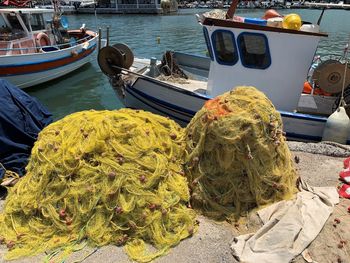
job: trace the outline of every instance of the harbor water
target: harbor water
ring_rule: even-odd
[[[160,60],[165,50],[173,50],[206,56],[206,48],[202,32],[202,27],[197,23],[195,14],[207,11],[203,9],[182,9],[175,15],[100,15],[72,15],[68,16],[70,28],[76,28],[85,23],[88,28],[95,29],[99,27],[103,28],[103,34],[105,38],[106,26],[110,26],[110,43],[125,43],[131,48],[136,57],[145,58],[155,57]],[[41,85],[27,89],[26,92],[40,100],[53,114],[55,120],[77,111],[92,109],[101,110],[106,109],[110,110],[123,107],[111,87],[106,76],[100,70],[97,61],[97,52],[95,52],[91,62],[71,74]],[[322,38],[316,54],[322,56],[332,54],[341,55],[350,35],[350,12],[342,10],[326,10],[321,23],[321,31],[329,34],[328,38]],[[297,10],[284,9],[278,10],[281,14],[298,13],[304,21],[316,23],[322,10],[301,9]],[[247,17],[261,17],[265,10],[257,9],[253,10],[237,10],[236,15]]]

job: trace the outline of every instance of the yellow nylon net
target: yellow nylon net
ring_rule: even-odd
[[[239,87],[207,102],[203,108],[195,115],[186,129],[186,145],[187,156],[186,165],[187,169],[186,173],[192,190],[191,201],[193,206],[202,210],[204,214],[219,219],[237,218],[253,208],[291,197],[296,191],[296,173],[291,160],[290,152],[283,136],[281,116],[264,94],[253,87]]]
[[[7,259],[13,259],[46,251],[61,252],[56,255],[56,260],[61,261],[74,250],[81,248],[81,244],[87,243],[93,246],[102,246],[108,244],[125,245],[125,249],[131,258],[140,262],[147,262],[167,252],[169,248],[192,234],[195,229],[195,213],[186,206],[190,196],[186,179],[182,170],[184,142],[182,129],[174,121],[146,112],[123,109],[118,111],[85,111],[72,114],[50,125],[43,130],[33,148],[26,175],[9,191],[4,210],[0,217],[0,242],[6,244],[8,248]],[[144,242],[152,244],[151,251]]]

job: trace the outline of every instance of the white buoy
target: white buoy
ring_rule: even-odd
[[[349,40],[345,47],[344,52],[345,66],[344,70],[342,90],[341,94],[340,103],[338,109],[328,117],[325,127],[323,132],[322,141],[331,141],[343,144],[346,144],[350,129],[350,120],[348,116],[344,107],[346,104],[344,98],[344,93],[347,73],[348,63],[347,54],[348,56],[348,48],[350,44],[350,36]]]
[[[324,132],[323,131],[322,141],[330,141],[339,143],[344,144],[346,144],[348,136],[349,136],[350,128],[350,120],[346,112],[345,108],[342,106],[329,116],[325,125]]]

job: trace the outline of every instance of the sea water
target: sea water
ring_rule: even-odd
[[[202,9],[181,9],[177,14],[169,15],[136,15],[98,14],[95,18],[94,14],[84,15],[68,15],[70,28],[79,28],[83,23],[89,28],[95,30],[100,27],[103,29],[103,38],[106,34],[106,27],[110,26],[110,44],[119,43],[125,43],[130,47],[136,57],[145,58],[155,57],[161,59],[163,53],[167,50],[173,50],[206,56],[206,48],[201,26],[197,23],[195,14],[207,11]],[[77,111],[92,109],[100,110],[107,109],[117,109],[123,107],[111,87],[107,78],[101,71],[97,62],[97,52],[94,52],[91,62],[79,69],[63,77],[25,90],[31,95],[39,99],[53,114],[55,120]],[[340,10],[326,10],[321,23],[320,30],[329,34],[329,38],[322,38],[317,51],[317,55],[341,54],[350,36],[350,11]],[[282,14],[297,13],[301,16],[302,20],[316,23],[322,10],[301,9],[297,10],[284,9],[277,11]],[[247,17],[261,17],[265,11],[260,9],[250,10],[237,10],[236,15]]]

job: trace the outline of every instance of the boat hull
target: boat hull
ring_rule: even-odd
[[[125,96],[121,98],[126,107],[137,109],[143,109],[158,114],[172,118],[182,126],[186,126],[191,119],[210,97],[204,95],[174,87],[170,85],[164,84],[140,77],[133,84],[125,86],[124,94]],[[288,139],[302,141],[321,141],[323,132],[327,119],[328,118],[310,114],[306,114],[284,111],[279,111],[283,120],[284,130],[286,132]],[[350,135],[347,140],[347,144],[350,144]]]
[[[20,88],[25,88],[40,84],[60,77],[73,71],[79,68],[90,61],[93,53],[97,46],[97,36],[95,35],[94,37],[80,44],[68,48],[52,51],[39,53],[4,56],[0,56],[0,78],[5,79]]]

